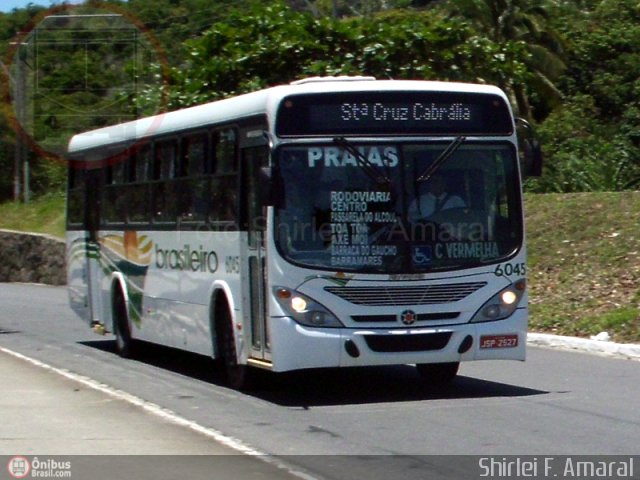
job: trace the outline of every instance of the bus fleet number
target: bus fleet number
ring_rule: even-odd
[[[505,264],[498,264],[494,270],[494,274],[499,277],[505,276],[509,277],[514,275],[519,276],[526,276],[526,263],[507,263]]]
[[[227,256],[225,259],[225,267],[226,273],[239,274],[240,272],[240,261],[239,256]]]

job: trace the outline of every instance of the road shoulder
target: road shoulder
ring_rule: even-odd
[[[568,350],[630,360],[640,361],[640,345],[634,344],[623,344],[607,341],[603,341],[574,337],[563,336],[541,333],[530,332],[527,336],[527,341],[528,345],[549,348]]]

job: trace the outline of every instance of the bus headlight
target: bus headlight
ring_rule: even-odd
[[[309,297],[298,292],[284,287],[274,287],[273,291],[276,299],[287,315],[291,316],[295,321],[303,325],[313,327],[338,328],[343,327],[342,323],[328,309]]]
[[[526,290],[526,281],[523,278],[510,285],[494,296],[479,309],[470,322],[483,322],[499,320],[509,317],[517,308]]]

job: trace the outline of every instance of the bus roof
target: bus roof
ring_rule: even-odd
[[[71,138],[68,148],[68,153],[73,155],[78,153],[125,143],[132,143],[146,138],[179,132],[217,124],[227,123],[254,116],[265,115],[272,121],[277,106],[282,99],[289,95],[309,93],[321,93],[389,91],[432,91],[458,93],[473,93],[497,95],[508,101],[502,90],[494,86],[478,84],[413,80],[376,80],[372,77],[313,77],[294,82],[288,85],[281,85],[234,97],[102,128],[78,134]]]

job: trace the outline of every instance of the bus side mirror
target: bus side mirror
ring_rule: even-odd
[[[519,155],[521,171],[523,177],[539,177],[542,175],[543,157],[539,140],[536,137],[532,127],[525,119],[517,118],[518,132]]]
[[[534,177],[539,177],[542,175],[543,157],[541,147],[539,141],[534,138],[529,141],[526,141],[524,145],[524,151],[525,155],[524,160],[524,170],[523,172],[525,176]]]

